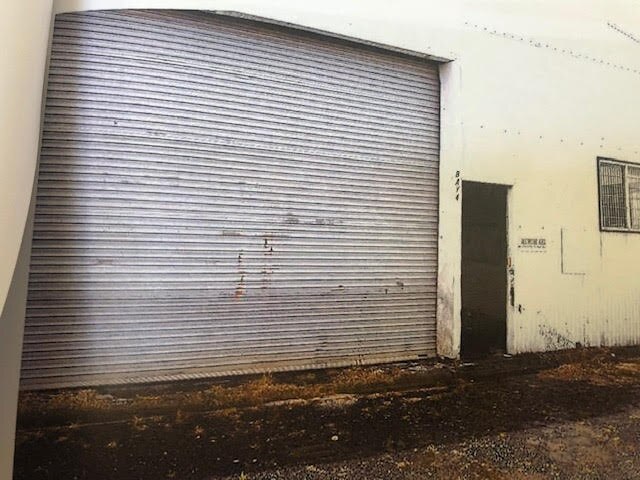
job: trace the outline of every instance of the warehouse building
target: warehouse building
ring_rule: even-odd
[[[640,122],[640,14],[625,2],[544,2],[524,6],[491,1],[481,6],[464,2],[413,4],[391,9],[386,4],[332,3],[322,7],[230,1],[122,1],[114,11],[106,2],[61,0],[15,11],[17,19],[7,34],[22,46],[6,61],[8,104],[3,117],[4,155],[2,201],[5,214],[1,279],[4,369],[24,390],[146,382],[447,357],[452,358],[594,346],[637,344],[640,338],[640,143],[637,126]]]

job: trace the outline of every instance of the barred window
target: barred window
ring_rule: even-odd
[[[599,159],[598,164],[599,182],[600,220],[601,230],[640,231],[640,165],[636,166],[622,162],[606,159]]]
[[[631,166],[627,166],[627,178],[629,202],[630,221],[631,229],[636,230],[640,230],[640,167]]]

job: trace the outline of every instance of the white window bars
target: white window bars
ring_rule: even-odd
[[[600,214],[600,225],[602,230],[623,231],[640,231],[640,165],[635,165],[608,159],[599,159],[598,164]]]

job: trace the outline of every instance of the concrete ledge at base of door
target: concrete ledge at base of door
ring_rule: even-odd
[[[18,411],[18,428],[31,428],[57,425],[120,421],[134,416],[169,415],[250,407],[290,405],[325,399],[341,402],[367,395],[430,389],[435,393],[464,382],[532,373],[570,363],[587,360],[618,359],[640,356],[640,346],[609,348],[582,348],[540,353],[530,353],[511,356],[496,355],[468,363],[462,361],[430,360],[381,365],[210,379],[164,383],[21,392]]]

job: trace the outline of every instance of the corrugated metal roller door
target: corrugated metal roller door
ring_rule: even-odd
[[[40,164],[22,374],[23,388],[103,384],[414,359],[435,353],[435,330],[439,124],[439,82],[436,64],[326,38],[203,13],[124,11],[59,15],[55,23]]]

